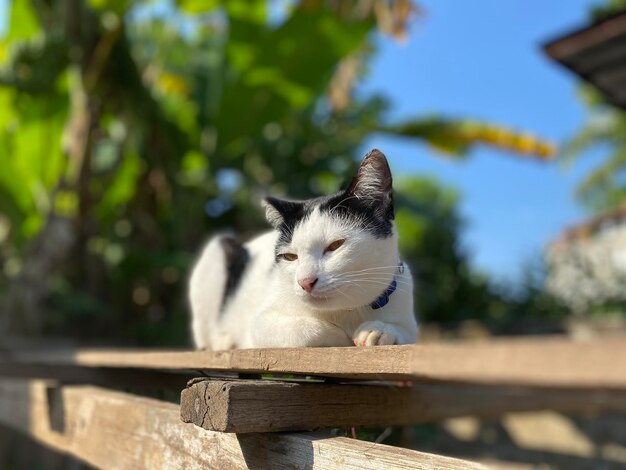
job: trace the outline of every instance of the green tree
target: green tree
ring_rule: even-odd
[[[626,113],[607,104],[596,91],[586,85],[584,92],[589,109],[589,113],[586,123],[568,143],[564,149],[563,160],[569,162],[592,150],[600,150],[606,154],[601,163],[594,168],[583,180],[578,186],[576,192],[578,199],[594,212],[600,212],[617,207],[626,200],[626,186],[624,178],[626,171],[626,141],[624,137],[626,130]]]
[[[270,14],[268,2],[240,0],[205,2],[179,0],[176,4],[118,0],[12,0],[8,34],[0,41],[0,244],[6,307],[0,321],[5,330],[40,333],[44,331],[157,343],[182,343],[186,337],[185,277],[195,252],[210,232],[234,227],[245,235],[265,226],[257,201],[266,192],[306,197],[332,191],[353,172],[361,142],[374,131],[422,140],[451,155],[462,156],[477,142],[544,157],[553,152],[550,146],[528,135],[470,120],[418,117],[400,123],[385,120],[386,102],[379,96],[357,96],[352,89],[374,51],[372,36],[377,27],[393,35],[402,35],[413,6],[405,0],[367,2],[297,1],[277,19]],[[462,264],[458,277],[469,275],[459,255],[438,262]],[[423,204],[412,212],[427,210]]]
[[[578,186],[576,193],[577,197],[589,208],[595,212],[603,211],[614,208],[626,201],[626,138],[626,113],[610,104],[596,89],[589,85],[582,85],[580,95],[588,109],[588,114],[585,124],[566,144],[561,158],[568,163],[591,150],[601,150],[605,155],[602,162],[591,171]],[[607,0],[602,4],[594,7],[590,13],[592,20],[599,21],[620,12],[626,11],[626,2],[622,0]]]
[[[490,301],[496,299],[489,290],[485,279],[473,273],[461,245],[462,222],[458,212],[459,195],[456,191],[444,187],[434,179],[423,177],[413,177],[399,181],[396,187],[398,192],[397,203],[397,224],[400,235],[400,247],[404,257],[411,266],[416,285],[416,303],[420,318],[426,321],[453,322],[474,318],[489,319]]]

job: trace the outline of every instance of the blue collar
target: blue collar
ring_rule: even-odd
[[[372,309],[378,309],[384,307],[389,301],[389,296],[396,290],[397,286],[397,282],[394,275],[394,278],[391,283],[383,293],[373,302],[370,305]]]
[[[384,292],[373,302],[370,305],[372,309],[378,309],[384,307],[389,302],[389,298],[395,291],[397,287],[397,282],[395,274],[394,277],[390,284]],[[402,274],[404,271],[404,266],[402,262],[399,262],[397,273]]]

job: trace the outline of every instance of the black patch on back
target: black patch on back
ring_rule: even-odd
[[[244,271],[250,259],[250,255],[247,249],[235,238],[226,236],[221,236],[220,242],[225,255],[226,267],[228,274],[222,300],[222,309],[227,301],[235,292],[239,284]]]

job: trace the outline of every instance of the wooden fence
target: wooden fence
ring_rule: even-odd
[[[358,348],[265,349],[220,352],[92,350],[7,351],[0,353],[0,423],[30,436],[45,445],[99,467],[114,468],[386,468],[481,468],[476,463],[344,437],[333,437],[327,429],[366,426],[393,426],[435,421],[461,416],[495,417],[511,411],[551,410],[573,412],[626,411],[626,339],[620,337],[582,342],[554,338],[492,341],[484,343],[439,344]],[[180,393],[180,405],[165,400],[145,397],[157,391]]]

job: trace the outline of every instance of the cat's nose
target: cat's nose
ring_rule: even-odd
[[[307,292],[310,293],[313,289],[314,286],[318,280],[318,278],[310,277],[298,280],[298,284]]]

